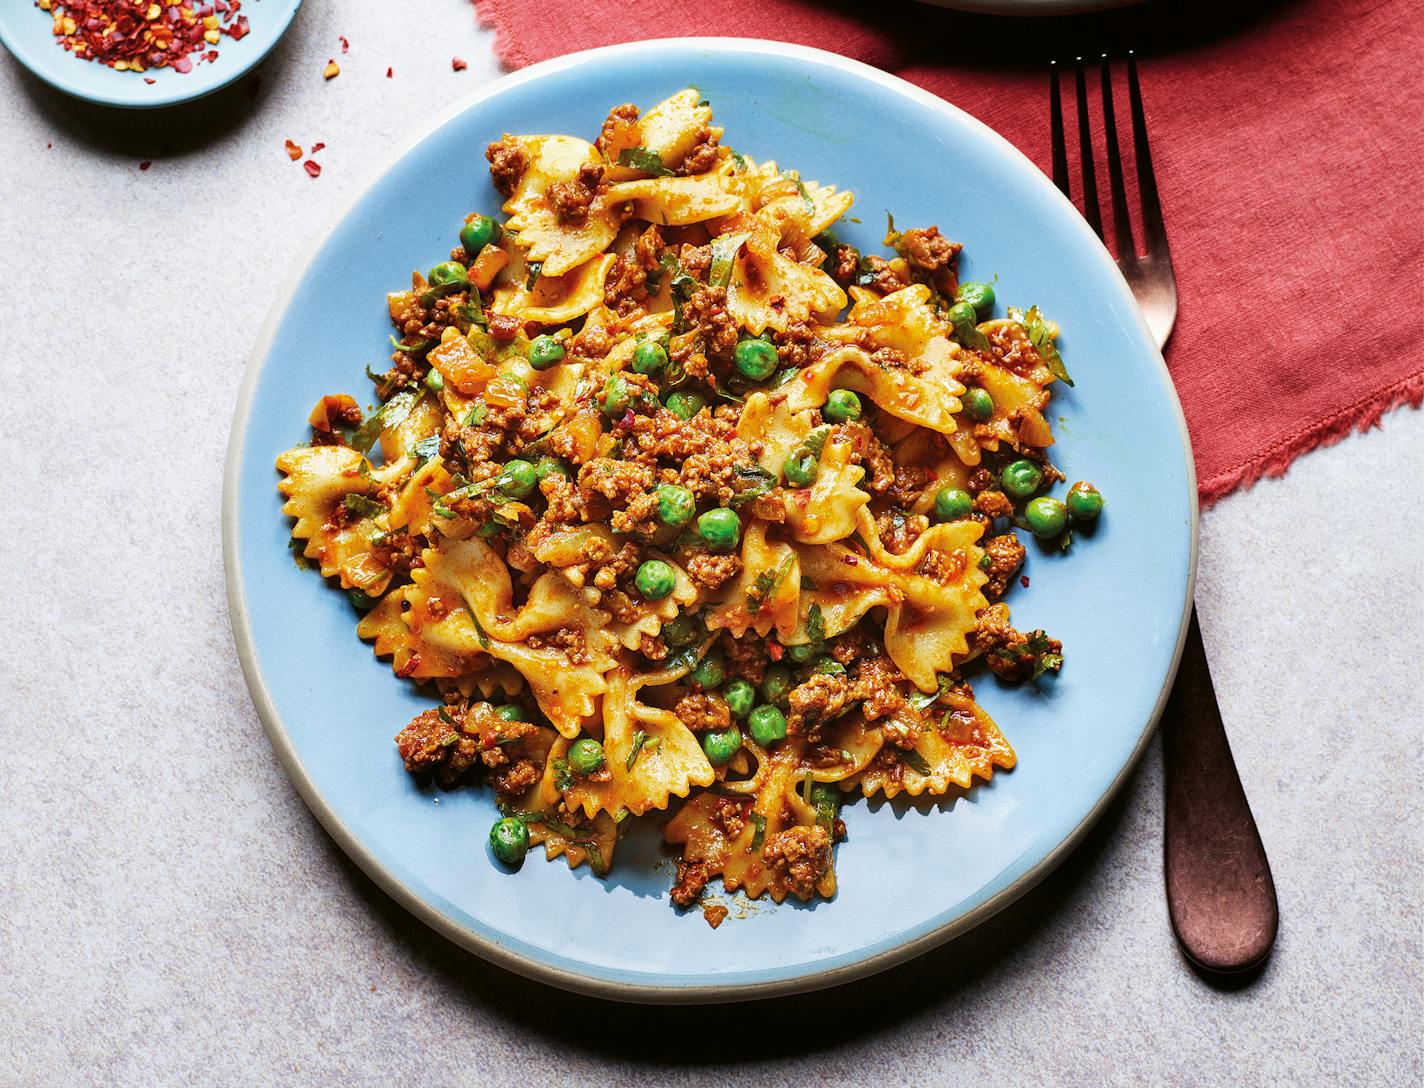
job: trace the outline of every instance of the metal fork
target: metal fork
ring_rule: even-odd
[[[1278,906],[1269,863],[1230,751],[1193,606],[1180,667],[1162,719],[1165,787],[1164,869],[1169,912],[1176,937],[1185,954],[1199,967],[1214,974],[1251,970],[1269,956],[1278,928]],[[1168,240],[1152,163],[1135,55],[1127,54],[1127,70],[1143,251],[1139,254],[1132,229],[1115,112],[1110,57],[1101,55],[1102,114],[1116,261],[1160,349],[1168,341],[1177,316],[1177,296]],[[1073,64],[1083,215],[1100,239],[1104,239],[1083,58]],[[1050,115],[1053,181],[1072,200],[1059,68],[1053,61],[1050,74]]]

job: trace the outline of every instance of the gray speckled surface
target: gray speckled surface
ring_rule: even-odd
[[[1259,977],[1233,991],[1207,986],[1178,957],[1160,893],[1160,761],[1157,745],[1085,845],[1037,891],[970,936],[899,970],[846,990],[749,1007],[695,1010],[615,1008],[549,991],[483,965],[409,919],[343,858],[303,807],[263,737],[237,666],[224,606],[218,511],[227,428],[246,354],[262,317],[306,240],[414,121],[494,76],[488,38],[474,27],[466,0],[308,6],[262,73],[262,86],[159,116],[115,115],[56,98],[0,58],[0,236],[0,297],[10,422],[1,434],[5,566],[15,572],[3,659],[7,735],[0,770],[0,1084],[300,1084],[790,1083],[1159,1084],[1418,1084],[1424,1076],[1421,1023],[1421,680],[1424,417],[1406,410],[1213,510],[1203,519],[1199,609],[1238,762],[1274,866],[1284,920],[1276,954]],[[285,139],[328,142],[316,182],[282,153]],[[336,82],[320,79],[341,33],[353,43]]]

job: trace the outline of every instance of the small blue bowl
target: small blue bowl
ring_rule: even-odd
[[[215,62],[197,64],[186,75],[165,67],[140,73],[115,70],[96,61],[79,59],[63,48],[54,35],[51,15],[35,6],[33,0],[5,0],[0,5],[0,43],[35,76],[55,88],[83,100],[114,107],[142,109],[169,106],[197,99],[231,84],[259,64],[282,37],[301,6],[302,0],[246,0],[241,13],[249,19],[250,32],[238,41],[225,36],[215,48],[220,56]]]
[[[236,413],[226,474],[224,541],[230,611],[239,654],[260,718],[295,784],[326,830],[387,893],[447,937],[505,967],[562,987],[629,1000],[679,1003],[765,997],[843,982],[889,966],[973,927],[1038,882],[1089,829],[1134,765],[1163,707],[1183,641],[1195,570],[1196,487],[1185,424],[1164,363],[1116,266],[1070,203],[1011,145],[960,110],[892,76],[820,50],[736,39],[687,39],[616,46],[546,62],[502,79],[441,118],[393,158],[317,241],[280,295],[255,348]],[[273,460],[306,436],[309,407],[324,393],[371,394],[361,368],[389,353],[385,293],[446,254],[465,213],[499,209],[481,149],[503,132],[595,134],[612,104],[650,103],[691,84],[710,100],[730,147],[855,191],[857,221],[836,229],[851,244],[878,248],[888,207],[902,225],[935,223],[965,246],[960,271],[966,280],[994,280],[1001,303],[1039,306],[1063,327],[1062,347],[1077,388],[1055,386],[1053,459],[1072,479],[1091,479],[1108,499],[1104,519],[1063,554],[1029,540],[1031,588],[1009,597],[1021,629],[1045,628],[1064,642],[1067,662],[1060,677],[1013,690],[980,676],[976,693],[1018,751],[1019,767],[961,795],[916,803],[850,803],[843,811],[850,838],[837,849],[838,895],[828,902],[752,903],[716,929],[669,906],[670,864],[658,845],[656,819],[638,820],[605,881],[532,853],[518,873],[505,872],[488,854],[487,833],[497,813],[489,790],[422,791],[403,770],[392,736],[432,700],[396,678],[354,633],[358,615],[344,596],[292,562]]]

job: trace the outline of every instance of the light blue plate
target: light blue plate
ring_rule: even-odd
[[[33,0],[0,0],[0,40],[13,56],[41,80],[73,96],[104,105],[129,108],[150,108],[167,106],[200,98],[233,82],[257,65],[279,41],[299,9],[303,0],[246,0],[240,13],[248,16],[250,32],[239,41],[224,36],[216,48],[220,55],[216,62],[196,64],[190,73],[181,74],[170,69],[156,69],[141,74],[116,71],[97,62],[78,59],[60,45],[52,33],[52,16],[34,6]],[[151,84],[144,82],[144,75],[155,81]]]
[[[503,79],[445,117],[398,156],[319,239],[306,265],[283,290],[253,355],[236,414],[227,471],[224,531],[230,606],[239,653],[261,718],[301,793],[331,835],[391,895],[446,936],[507,968],[567,988],[640,1001],[707,1001],[771,995],[839,983],[889,966],[974,926],[1030,888],[1081,838],[1135,762],[1160,712],[1182,640],[1195,569],[1195,481],[1185,425],[1166,369],[1113,262],[1079,216],[1034,166],[982,124],[911,85],[828,53],[766,42],[699,38],[621,46],[550,61]],[[1020,628],[1045,627],[1064,642],[1068,661],[1059,679],[1012,690],[982,676],[976,689],[1019,753],[1019,768],[939,806],[854,803],[844,812],[850,840],[837,849],[838,896],[813,906],[761,903],[717,929],[669,907],[670,866],[651,828],[624,841],[608,881],[532,855],[518,874],[503,873],[488,856],[485,837],[496,812],[489,790],[419,791],[403,770],[391,738],[429,700],[393,675],[354,634],[357,616],[343,595],[292,563],[273,459],[306,436],[305,416],[321,394],[344,391],[370,399],[362,368],[388,355],[385,293],[445,256],[468,210],[498,211],[481,150],[503,132],[596,134],[608,108],[625,100],[648,105],[691,83],[709,99],[732,147],[854,190],[863,222],[844,231],[853,244],[876,246],[888,207],[901,225],[935,223],[964,244],[963,278],[993,280],[1004,304],[1038,304],[1063,327],[1062,349],[1078,387],[1056,386],[1054,458],[1071,479],[1090,478],[1108,498],[1104,522],[1063,556],[1029,544],[1032,589],[1010,595]]]

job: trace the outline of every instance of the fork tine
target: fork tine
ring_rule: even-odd
[[[1144,250],[1149,257],[1160,257],[1170,262],[1170,254],[1163,215],[1153,169],[1135,57],[1135,52],[1128,51],[1128,66],[1130,98],[1137,177],[1142,207]]]
[[[1060,71],[1057,61],[1050,61],[1050,124],[1051,132],[1053,181],[1064,195],[1071,198],[1060,90]]]
[[[1088,223],[1095,233],[1102,239],[1102,228],[1098,197],[1090,124],[1087,106],[1085,75],[1082,58],[1078,57],[1075,64],[1075,82],[1077,98],[1077,112],[1080,162],[1083,184],[1083,212]]]
[[[1107,54],[1103,54],[1101,61],[1101,82],[1102,86],[1104,139],[1106,144],[1114,232],[1118,263],[1129,263],[1136,260],[1136,252],[1130,223],[1114,105],[1110,62]]]

